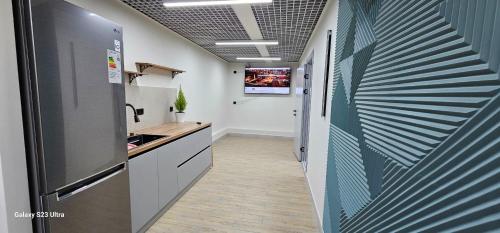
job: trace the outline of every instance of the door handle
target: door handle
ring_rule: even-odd
[[[103,182],[121,173],[126,170],[126,162],[124,162],[95,176],[94,177],[95,179],[89,177],[87,181],[78,182],[75,184],[66,187],[56,192],[57,201],[61,201],[71,197]]]

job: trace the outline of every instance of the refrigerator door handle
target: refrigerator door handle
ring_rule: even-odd
[[[85,180],[64,188],[56,192],[57,201],[62,201],[73,196],[90,188],[111,178],[125,171],[126,169],[126,161],[110,169]]]

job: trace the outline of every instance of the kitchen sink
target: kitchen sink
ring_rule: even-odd
[[[155,135],[141,134],[139,135],[132,136],[127,139],[128,140],[128,144],[132,144],[136,146],[140,146],[147,143],[163,138],[168,137],[164,135]]]

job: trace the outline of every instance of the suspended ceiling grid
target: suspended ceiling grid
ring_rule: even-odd
[[[178,8],[164,8],[162,0],[123,0],[121,1],[163,25],[225,60],[229,62],[235,62],[237,57],[260,57],[261,55],[255,47],[222,47],[214,45],[216,40],[249,40],[250,38],[231,6],[182,7]],[[280,44],[276,46],[267,46],[271,57],[281,57],[284,62],[297,62],[301,55],[326,3],[326,0],[273,0],[273,4],[252,5],[252,9],[264,39],[269,40],[277,40]]]

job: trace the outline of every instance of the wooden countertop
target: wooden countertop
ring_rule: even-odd
[[[195,122],[185,122],[181,123],[169,123],[162,125],[145,129],[140,130],[133,132],[135,136],[140,134],[161,135],[168,137],[163,138],[153,141],[132,149],[128,151],[128,157],[130,158],[136,156],[136,155],[151,149],[162,145],[175,140],[196,131],[198,131],[204,128],[211,126],[211,123],[206,123],[198,124]]]

